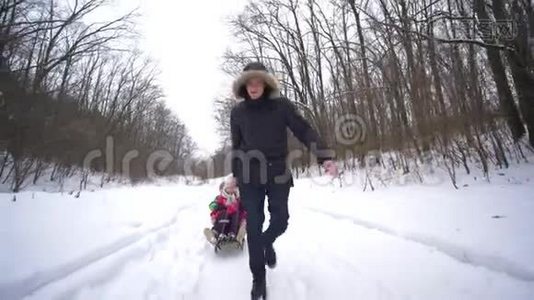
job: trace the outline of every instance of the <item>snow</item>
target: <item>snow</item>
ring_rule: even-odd
[[[437,180],[429,184],[401,184],[385,186],[375,183],[377,190],[364,192],[360,183],[342,186],[323,177],[297,179],[290,196],[290,219],[288,230],[275,244],[279,260],[277,268],[268,271],[268,290],[271,299],[534,299],[534,218],[530,217],[534,209],[534,165],[524,164],[491,175],[489,183],[478,174],[459,176],[457,191],[447,180]],[[209,224],[208,203],[216,195],[218,180],[202,185],[187,185],[182,182],[165,181],[154,184],[131,187],[117,186],[82,192],[77,199],[74,194],[42,191],[39,187],[16,194],[16,203],[11,193],[0,194],[0,271],[0,299],[248,299],[251,280],[246,252],[215,254],[202,235],[202,229]]]

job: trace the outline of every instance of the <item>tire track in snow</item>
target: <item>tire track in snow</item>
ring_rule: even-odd
[[[246,245],[243,250],[237,250],[225,253],[225,252],[214,253],[213,247],[207,243],[203,236],[206,252],[204,258],[204,263],[201,267],[197,283],[188,299],[224,299],[241,300],[250,299],[249,290],[252,278],[249,272],[248,265],[248,250]]]
[[[199,227],[205,220],[195,216],[204,216],[198,212],[205,211],[204,205],[193,205],[180,213],[180,220],[168,228],[165,235],[152,238],[143,243],[151,247],[141,257],[132,260],[117,271],[113,270],[112,266],[107,266],[105,271],[89,272],[89,279],[78,278],[75,284],[71,286],[70,291],[62,295],[61,300],[86,299],[190,299],[189,295],[197,284],[199,275],[205,262],[206,249],[203,244],[204,238],[196,231],[190,229]],[[111,268],[113,275],[108,274]]]
[[[152,237],[156,237],[178,222],[180,214],[184,211],[193,208],[197,204],[189,204],[178,209],[171,220],[157,227],[134,233],[119,239],[107,245],[98,248],[74,260],[47,270],[37,272],[31,276],[16,281],[4,283],[0,283],[0,299],[19,299],[29,296],[43,288],[51,284],[59,281],[106,258],[109,258],[121,252],[127,252],[114,265],[115,272],[128,262],[140,256],[151,249],[145,245],[135,245],[143,240]]]
[[[339,220],[347,220],[358,226],[377,231],[428,247],[429,247],[462,263],[484,268],[493,272],[503,273],[517,280],[530,282],[534,280],[534,272],[503,257],[489,255],[477,252],[463,247],[454,243],[437,238],[413,232],[400,232],[390,227],[381,224],[359,219],[354,217],[309,207],[303,206],[307,210]]]
[[[323,222],[317,221],[316,212],[294,210],[296,211],[292,216],[292,221],[286,233],[282,238],[282,242],[280,256],[281,264],[278,270],[275,270],[277,288],[281,288],[288,292],[287,299],[346,299],[369,298],[369,295],[381,295],[378,299],[400,299],[398,294],[395,298],[392,291],[375,278],[367,278],[354,260],[347,259],[343,254],[332,247],[331,239],[321,237],[334,235],[328,233],[336,232],[339,226],[338,222]],[[345,285],[344,281],[350,281],[355,290],[349,291]],[[280,298],[284,293],[276,291]],[[310,237],[309,232],[314,232]]]

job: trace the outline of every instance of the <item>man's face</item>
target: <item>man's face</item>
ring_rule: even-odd
[[[256,99],[260,98],[263,94],[264,93],[265,85],[264,81],[260,78],[252,78],[247,82],[246,86],[247,92],[251,99],[255,100]]]

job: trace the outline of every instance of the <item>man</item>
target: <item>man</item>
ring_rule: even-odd
[[[244,99],[233,107],[231,113],[232,163],[232,172],[237,181],[241,195],[241,200],[247,212],[247,237],[250,269],[253,276],[251,295],[252,299],[266,298],[265,264],[271,268],[276,266],[276,253],[272,244],[287,228],[289,215],[288,208],[288,198],[290,189],[293,185],[293,179],[286,162],[288,153],[287,144],[287,128],[289,128],[300,141],[313,151],[319,163],[323,164],[327,172],[332,175],[337,174],[337,167],[325,150],[325,146],[310,125],[297,111],[293,103],[286,98],[280,96],[278,81],[261,63],[255,62],[247,65],[233,84],[233,92],[237,99]],[[262,233],[264,219],[264,196],[268,196],[268,208],[270,215],[269,228]]]

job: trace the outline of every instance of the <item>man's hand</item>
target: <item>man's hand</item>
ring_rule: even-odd
[[[333,160],[325,160],[322,165],[326,173],[331,176],[336,177],[337,177],[338,173],[338,168],[336,164]]]

